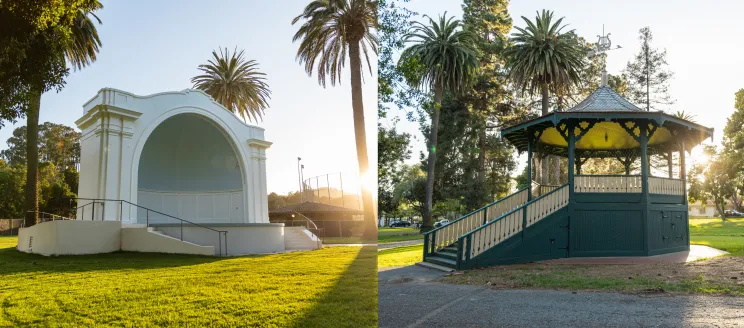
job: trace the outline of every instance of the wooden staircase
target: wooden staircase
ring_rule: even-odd
[[[432,255],[425,258],[424,261],[430,263],[446,267],[453,269],[457,269],[457,260],[458,248],[456,244],[451,245],[443,248],[438,251],[434,252]]]
[[[523,189],[460,218],[447,225],[426,233],[424,237],[424,262],[456,270],[499,264],[522,263],[551,258],[565,257],[567,253],[568,233],[567,207],[569,197],[568,184],[557,187],[531,200],[527,196],[528,189]]]

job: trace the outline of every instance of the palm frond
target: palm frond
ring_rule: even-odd
[[[585,64],[583,53],[573,30],[563,33],[562,32],[567,26],[562,24],[563,18],[553,21],[553,11],[544,10],[537,13],[534,22],[523,16],[526,28],[516,27],[511,39],[514,45],[506,50],[507,60],[507,67],[513,80],[522,92],[536,93],[543,84],[548,84],[554,92],[565,91],[572,85],[580,84],[580,72]]]
[[[212,52],[213,58],[206,64],[199,65],[198,69],[204,73],[191,79],[194,88],[205,91],[216,101],[232,112],[238,114],[245,120],[247,115],[248,120],[257,122],[262,119],[264,111],[267,107],[271,92],[266,81],[266,75],[258,70],[258,63],[254,60],[244,61],[244,50],[238,52],[236,48],[232,53],[226,48],[220,48],[220,53]]]
[[[453,17],[446,18],[446,13],[436,21],[428,16],[423,16],[429,19],[429,25],[418,22],[414,22],[411,28],[404,37],[405,41],[413,44],[403,51],[399,60],[399,65],[413,61],[417,61],[422,68],[420,76],[407,77],[408,83],[413,86],[434,89],[439,86],[448,91],[455,93],[463,92],[474,80],[476,71],[479,65],[475,45],[475,37],[470,31],[461,29],[461,23]]]
[[[302,13],[292,20],[292,25],[302,22],[292,41],[301,41],[295,58],[304,66],[306,72],[309,76],[316,70],[319,84],[325,87],[328,79],[332,86],[340,82],[350,43],[359,43],[371,75],[373,70],[370,60],[369,51],[378,54],[378,42],[374,33],[377,26],[377,1],[363,0],[313,0],[305,7]]]

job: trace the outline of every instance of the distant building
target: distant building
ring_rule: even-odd
[[[290,205],[269,211],[269,219],[271,223],[283,223],[287,226],[303,226],[307,227],[307,220],[301,216],[304,216],[311,220],[318,228],[322,230],[321,236],[326,237],[342,237],[361,236],[363,224],[363,211],[358,209],[353,209],[306,201],[302,203]]]
[[[713,217],[720,216],[716,209],[713,201],[708,200],[704,206],[700,200],[694,203],[689,203],[688,208],[688,215],[691,217],[695,216],[700,217]],[[726,202],[726,209],[729,210],[733,209],[733,206],[728,199]]]

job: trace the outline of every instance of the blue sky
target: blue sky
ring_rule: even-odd
[[[267,74],[272,96],[263,122],[256,123],[266,129],[266,139],[274,143],[267,153],[267,179],[269,192],[285,193],[298,190],[297,157],[303,157],[306,177],[340,171],[352,173],[357,171],[348,68],[344,73],[341,86],[321,88],[315,76],[309,77],[295,59],[297,45],[291,42],[298,25],[291,26],[291,20],[300,13],[308,0],[258,1],[103,1],[104,9],[97,13],[104,23],[97,28],[103,45],[97,61],[92,66],[70,74],[65,87],[60,93],[50,92],[42,96],[40,122],[48,121],[75,127],[73,122],[82,115],[82,105],[104,87],[111,87],[142,95],[191,88],[190,78],[200,73],[196,67],[210,59],[212,50],[221,47],[244,49],[246,58],[258,61],[261,71]],[[370,167],[376,167],[376,69],[373,75],[365,74],[364,99]],[[16,125],[7,124],[0,131],[0,149],[8,148],[5,142],[16,126],[26,125],[21,119]]]
[[[520,16],[533,19],[537,10],[546,9],[552,10],[580,35],[590,40],[596,40],[596,35],[601,34],[603,23],[614,45],[622,45],[622,49],[609,51],[607,69],[610,74],[618,74],[639,50],[638,29],[649,25],[654,35],[653,47],[667,48],[669,68],[676,74],[671,83],[671,95],[678,101],[671,107],[673,111],[682,110],[694,114],[698,123],[715,128],[715,143],[720,144],[726,119],[733,111],[734,93],[744,87],[744,65],[740,64],[744,46],[740,41],[744,32],[744,26],[741,22],[741,14],[744,10],[744,1],[706,1],[686,0],[664,1],[630,0],[605,0],[601,1],[585,0],[557,1],[553,0],[522,0],[510,2],[509,11],[516,26],[526,26]],[[445,0],[412,0],[403,6],[419,13],[419,18],[425,14],[434,17],[446,11],[448,15],[462,16],[461,1]],[[413,134],[419,138],[414,145],[414,155],[409,162],[418,162],[418,153],[426,148],[416,123],[408,123],[402,117],[399,129]],[[692,155],[697,155],[702,147],[698,147]]]

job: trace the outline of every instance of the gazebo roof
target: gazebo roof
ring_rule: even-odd
[[[577,137],[576,150],[581,151],[599,151],[608,155],[615,152],[639,149],[640,124],[649,124],[648,130],[654,131],[648,141],[649,148],[664,150],[677,150],[680,141],[684,141],[686,149],[690,149],[713,135],[713,129],[659,111],[651,112],[639,108],[607,86],[603,86],[592,92],[588,97],[572,108],[565,111],[556,111],[502,130],[501,137],[508,139],[520,152],[527,151],[528,141],[531,138],[547,148],[549,152],[558,155],[565,155],[568,144],[568,121],[575,123],[574,133]]]
[[[566,112],[622,112],[626,111],[633,112],[643,112],[642,109],[634,105],[618,94],[611,88],[607,86],[601,86],[581,102],[572,108],[567,110]]]

